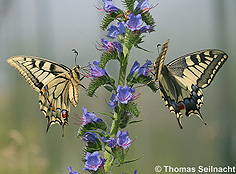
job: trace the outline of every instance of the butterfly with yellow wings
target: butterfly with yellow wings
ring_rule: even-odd
[[[185,112],[186,117],[192,114],[196,114],[203,122],[203,118],[200,112],[200,109],[203,103],[203,94],[202,89],[207,87],[212,81],[216,74],[228,57],[226,53],[220,50],[214,49],[208,49],[194,52],[178,58],[172,61],[166,65],[164,63],[167,53],[169,40],[164,43],[162,47],[161,52],[154,64],[155,74],[154,80],[159,82],[160,94],[165,101],[165,105],[169,108],[170,112],[176,113],[175,114],[179,124],[180,128],[184,128],[182,126],[181,119],[183,116],[182,112]]]
[[[57,123],[63,126],[68,124],[68,120],[70,109],[69,103],[71,102],[74,107],[77,106],[79,98],[79,91],[80,81],[80,68],[81,67],[77,66],[71,69],[62,64],[58,64],[54,62],[44,59],[38,57],[30,56],[12,56],[7,61],[11,66],[15,67],[30,85],[33,89],[39,93],[39,101],[40,109],[48,120],[47,131],[52,124]]]

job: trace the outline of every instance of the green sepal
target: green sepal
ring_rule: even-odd
[[[117,51],[113,51],[111,52],[104,52],[102,55],[100,59],[100,63],[99,66],[104,69],[107,63],[111,60],[118,60],[119,62],[119,57]]]
[[[87,90],[87,95],[91,97],[93,96],[98,88],[104,85],[109,85],[115,89],[115,80],[110,77],[106,75],[105,75],[101,77],[95,78],[92,80],[91,81]]]
[[[147,25],[154,26],[155,24],[155,23],[154,19],[150,13],[151,12],[144,12],[146,13],[142,13],[142,19]]]

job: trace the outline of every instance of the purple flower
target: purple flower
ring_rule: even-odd
[[[112,148],[115,148],[117,145],[117,140],[114,138],[109,138],[109,139],[104,141],[109,144],[107,144],[107,145]]]
[[[151,32],[154,31],[154,27],[152,26],[146,25],[148,26],[142,26],[143,23],[141,14],[138,14],[136,17],[132,12],[129,16],[129,20],[126,23],[127,28],[128,28],[133,31],[139,31],[141,33]]]
[[[137,5],[136,10],[140,10],[144,12],[146,12],[150,10],[149,0],[138,0],[138,4]]]
[[[117,102],[116,96],[117,95],[113,94],[112,95],[109,102],[108,103],[109,106],[113,109],[117,106],[118,100]]]
[[[87,108],[83,107],[82,109],[83,113],[82,121],[82,125],[84,125],[94,122],[101,122],[102,120],[103,119],[99,118],[93,113],[87,111]]]
[[[142,22],[143,24],[142,19],[142,18],[141,14],[139,14],[136,16],[132,13],[128,15],[129,19],[126,23],[127,27],[128,28],[133,31],[140,30],[142,27]]]
[[[114,49],[113,43],[103,38],[101,40],[101,44],[99,44],[100,48],[97,50],[106,51],[113,51]]]
[[[99,61],[93,61],[92,65],[91,62],[89,66],[90,70],[89,69],[90,73],[90,76],[95,78],[100,77],[106,75],[107,75],[107,74],[106,70],[100,67],[99,66]]]
[[[103,165],[103,161],[105,161],[99,156],[101,155],[97,152],[90,153],[88,151],[86,154],[85,161],[86,159],[85,166],[84,170],[95,171],[97,171],[99,167],[101,167]]]
[[[129,75],[130,76],[132,76],[139,70],[140,66],[140,62],[139,64],[136,60],[131,68]]]
[[[103,0],[104,4],[103,8],[104,10],[105,11],[109,13],[116,12],[119,10],[116,6],[113,5],[112,0]]]
[[[96,134],[92,132],[86,132],[83,136],[83,140],[88,143],[88,142],[92,142],[93,143],[98,141],[98,138]]]
[[[74,171],[73,172],[72,167],[68,167],[68,170],[69,174],[81,174],[76,171]]]
[[[101,43],[103,43],[99,45],[100,49],[99,47],[98,50],[107,52],[111,52],[117,50],[119,53],[122,52],[123,48],[122,44],[116,41],[115,42],[111,42],[105,39],[101,39]]]
[[[149,68],[152,63],[150,60],[147,60],[145,64],[139,68],[138,72],[140,76],[141,75],[148,76],[148,72]]]
[[[117,142],[118,146],[122,147],[122,148],[126,149],[130,146],[132,142],[130,138],[129,139],[128,131],[125,131],[121,132],[123,131],[118,131],[117,135],[118,139],[117,137]]]
[[[107,29],[108,33],[108,35],[107,36],[111,38],[116,38],[117,35],[121,35],[125,34],[125,27],[123,22],[118,22],[117,25],[118,26],[112,25]]]
[[[112,43],[114,44],[113,45],[116,50],[120,53],[123,51],[123,47],[122,44],[116,41]]]
[[[137,174],[137,170],[136,171],[135,169],[134,174]]]
[[[140,30],[141,33],[145,33],[154,31],[154,27],[149,25],[145,26],[143,26]]]
[[[117,91],[116,100],[123,104],[127,104],[130,100],[132,100],[134,96],[133,97],[133,93],[136,91],[134,89],[127,86],[121,87],[123,86],[118,86]]]

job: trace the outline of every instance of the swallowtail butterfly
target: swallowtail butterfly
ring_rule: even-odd
[[[68,120],[70,109],[69,103],[71,102],[73,106],[77,106],[78,102],[79,92],[80,79],[79,66],[77,66],[72,69],[69,68],[64,65],[60,64],[44,59],[36,57],[30,56],[12,56],[7,61],[11,66],[15,67],[30,85],[33,89],[39,93],[39,101],[40,109],[48,120],[47,131],[52,124],[57,123],[63,126],[68,123]]]
[[[180,57],[172,61],[166,65],[164,63],[167,53],[169,40],[163,44],[160,54],[154,64],[155,74],[154,80],[159,82],[160,93],[165,102],[165,105],[169,108],[170,112],[176,113],[175,114],[179,124],[180,128],[182,128],[181,118],[183,117],[183,113],[184,111],[186,116],[190,116],[192,114],[196,114],[203,122],[203,118],[200,112],[200,109],[203,103],[203,94],[202,89],[207,87],[212,81],[218,71],[227,59],[228,55],[224,52],[220,50],[214,49],[208,49],[194,52]]]

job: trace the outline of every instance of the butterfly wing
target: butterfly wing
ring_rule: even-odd
[[[69,68],[61,64],[58,64],[54,62],[44,59],[38,57],[30,56],[12,56],[14,57],[10,57],[7,61],[10,65],[17,69],[20,73],[30,85],[30,86],[39,93],[43,86],[53,79],[58,75],[69,71]]]
[[[78,91],[79,81],[78,76],[74,77],[73,74],[78,74],[76,67],[72,70],[63,65],[59,64],[43,59],[35,57],[28,57],[20,56],[18,57],[12,57],[8,59],[8,63],[9,63],[17,69],[31,86],[34,89],[39,92],[39,99],[40,109],[48,120],[47,132],[51,124],[57,123],[63,126],[68,123],[68,118],[70,109],[69,102],[76,106],[78,102]]]
[[[68,123],[68,118],[70,110],[69,101],[70,103],[69,92],[70,87],[71,89],[72,82],[71,82],[69,73],[64,73],[57,76],[42,88],[39,95],[40,110],[44,113],[45,117],[48,118],[48,122],[47,131],[51,125],[55,123],[57,123],[63,126]]]
[[[155,81],[159,80],[159,79],[161,75],[162,69],[164,65],[164,61],[166,57],[168,49],[169,40],[168,40],[163,43],[161,51],[159,55],[154,64],[155,70]]]
[[[187,78],[194,82],[193,83],[197,85],[198,87],[203,88],[207,87],[211,83],[215,76],[218,71],[227,59],[228,55],[224,52],[220,50],[214,49],[207,49],[209,50],[205,50],[194,52],[176,59],[168,64],[167,66],[171,73],[179,77],[186,79]]]
[[[214,50],[205,50],[194,52],[176,59],[163,67],[160,80],[159,80],[162,98],[163,98],[170,111],[175,113],[181,128],[182,126],[180,119],[182,116],[181,110],[185,110],[185,115],[188,116],[194,113],[202,119],[200,108],[203,103],[203,93],[201,89],[207,87],[211,83],[217,72],[226,60],[228,58],[227,54],[222,51],[213,49]]]
[[[182,127],[181,119],[182,117],[182,110],[185,110],[185,115],[188,116],[193,113],[200,117],[201,121],[203,119],[200,112],[200,108],[203,103],[203,94],[201,90],[197,86],[192,83],[192,81],[184,81],[184,82],[180,80],[173,75],[171,74],[166,65],[164,65],[162,73],[162,75],[159,82],[160,92],[161,96],[165,102],[165,105],[169,108],[170,112],[174,113],[175,114],[180,127],[181,129]]]

